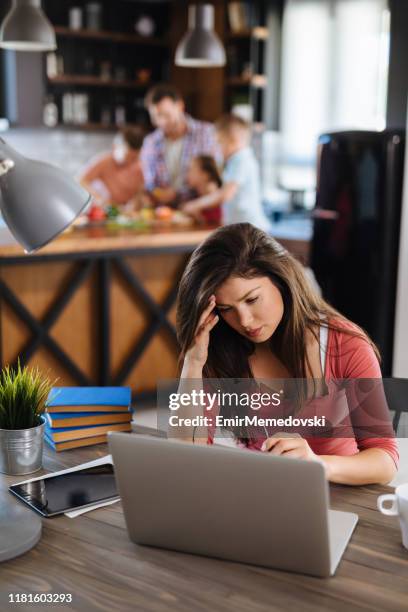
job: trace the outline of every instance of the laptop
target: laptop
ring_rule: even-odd
[[[110,432],[108,438],[129,536],[135,543],[323,577],[334,574],[358,519],[357,514],[328,510],[329,494],[323,466],[317,462],[271,456],[260,452],[207,445],[201,445],[149,436]]]

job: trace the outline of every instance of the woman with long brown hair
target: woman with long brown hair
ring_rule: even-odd
[[[206,379],[293,379],[313,382],[315,397],[319,395],[314,381],[381,378],[378,351],[365,332],[349,321],[327,303],[314,291],[301,266],[277,241],[250,224],[242,223],[216,229],[194,252],[187,266],[179,287],[177,314],[177,325],[182,361],[181,383]],[[358,434],[347,437],[317,438],[270,436],[266,432],[263,438],[244,441],[247,447],[276,455],[322,461],[328,478],[334,482],[349,484],[387,483],[392,479],[397,469],[398,453],[394,438],[376,436],[359,438]],[[297,405],[299,409],[307,403],[309,384],[297,386]]]

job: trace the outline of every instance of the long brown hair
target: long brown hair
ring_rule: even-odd
[[[344,327],[345,318],[318,295],[305,275],[302,265],[275,240],[264,232],[248,223],[240,223],[222,227],[214,231],[194,252],[185,270],[179,286],[177,309],[177,328],[182,360],[193,341],[198,321],[212,294],[230,277],[253,278],[259,276],[267,276],[280,291],[284,306],[284,312],[281,322],[269,341],[271,350],[277,356],[293,378],[302,379],[310,378],[311,369],[307,353],[307,332],[311,332],[319,342],[318,331],[323,319],[330,329],[344,332],[351,336],[358,336],[370,343],[379,359],[378,350],[363,330],[356,325]],[[208,356],[203,372],[204,378],[253,378],[248,359],[256,345],[232,329],[221,317],[211,332]]]

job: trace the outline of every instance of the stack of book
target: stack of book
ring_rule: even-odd
[[[45,439],[55,450],[59,451],[106,442],[108,431],[131,431],[131,390],[127,387],[55,387],[51,390],[47,400],[45,416]]]

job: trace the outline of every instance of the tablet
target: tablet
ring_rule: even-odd
[[[102,501],[107,501],[119,497],[116,485],[113,466],[111,462],[70,472],[10,486],[9,491],[42,515],[46,517],[50,517],[73,510],[86,507]]]

